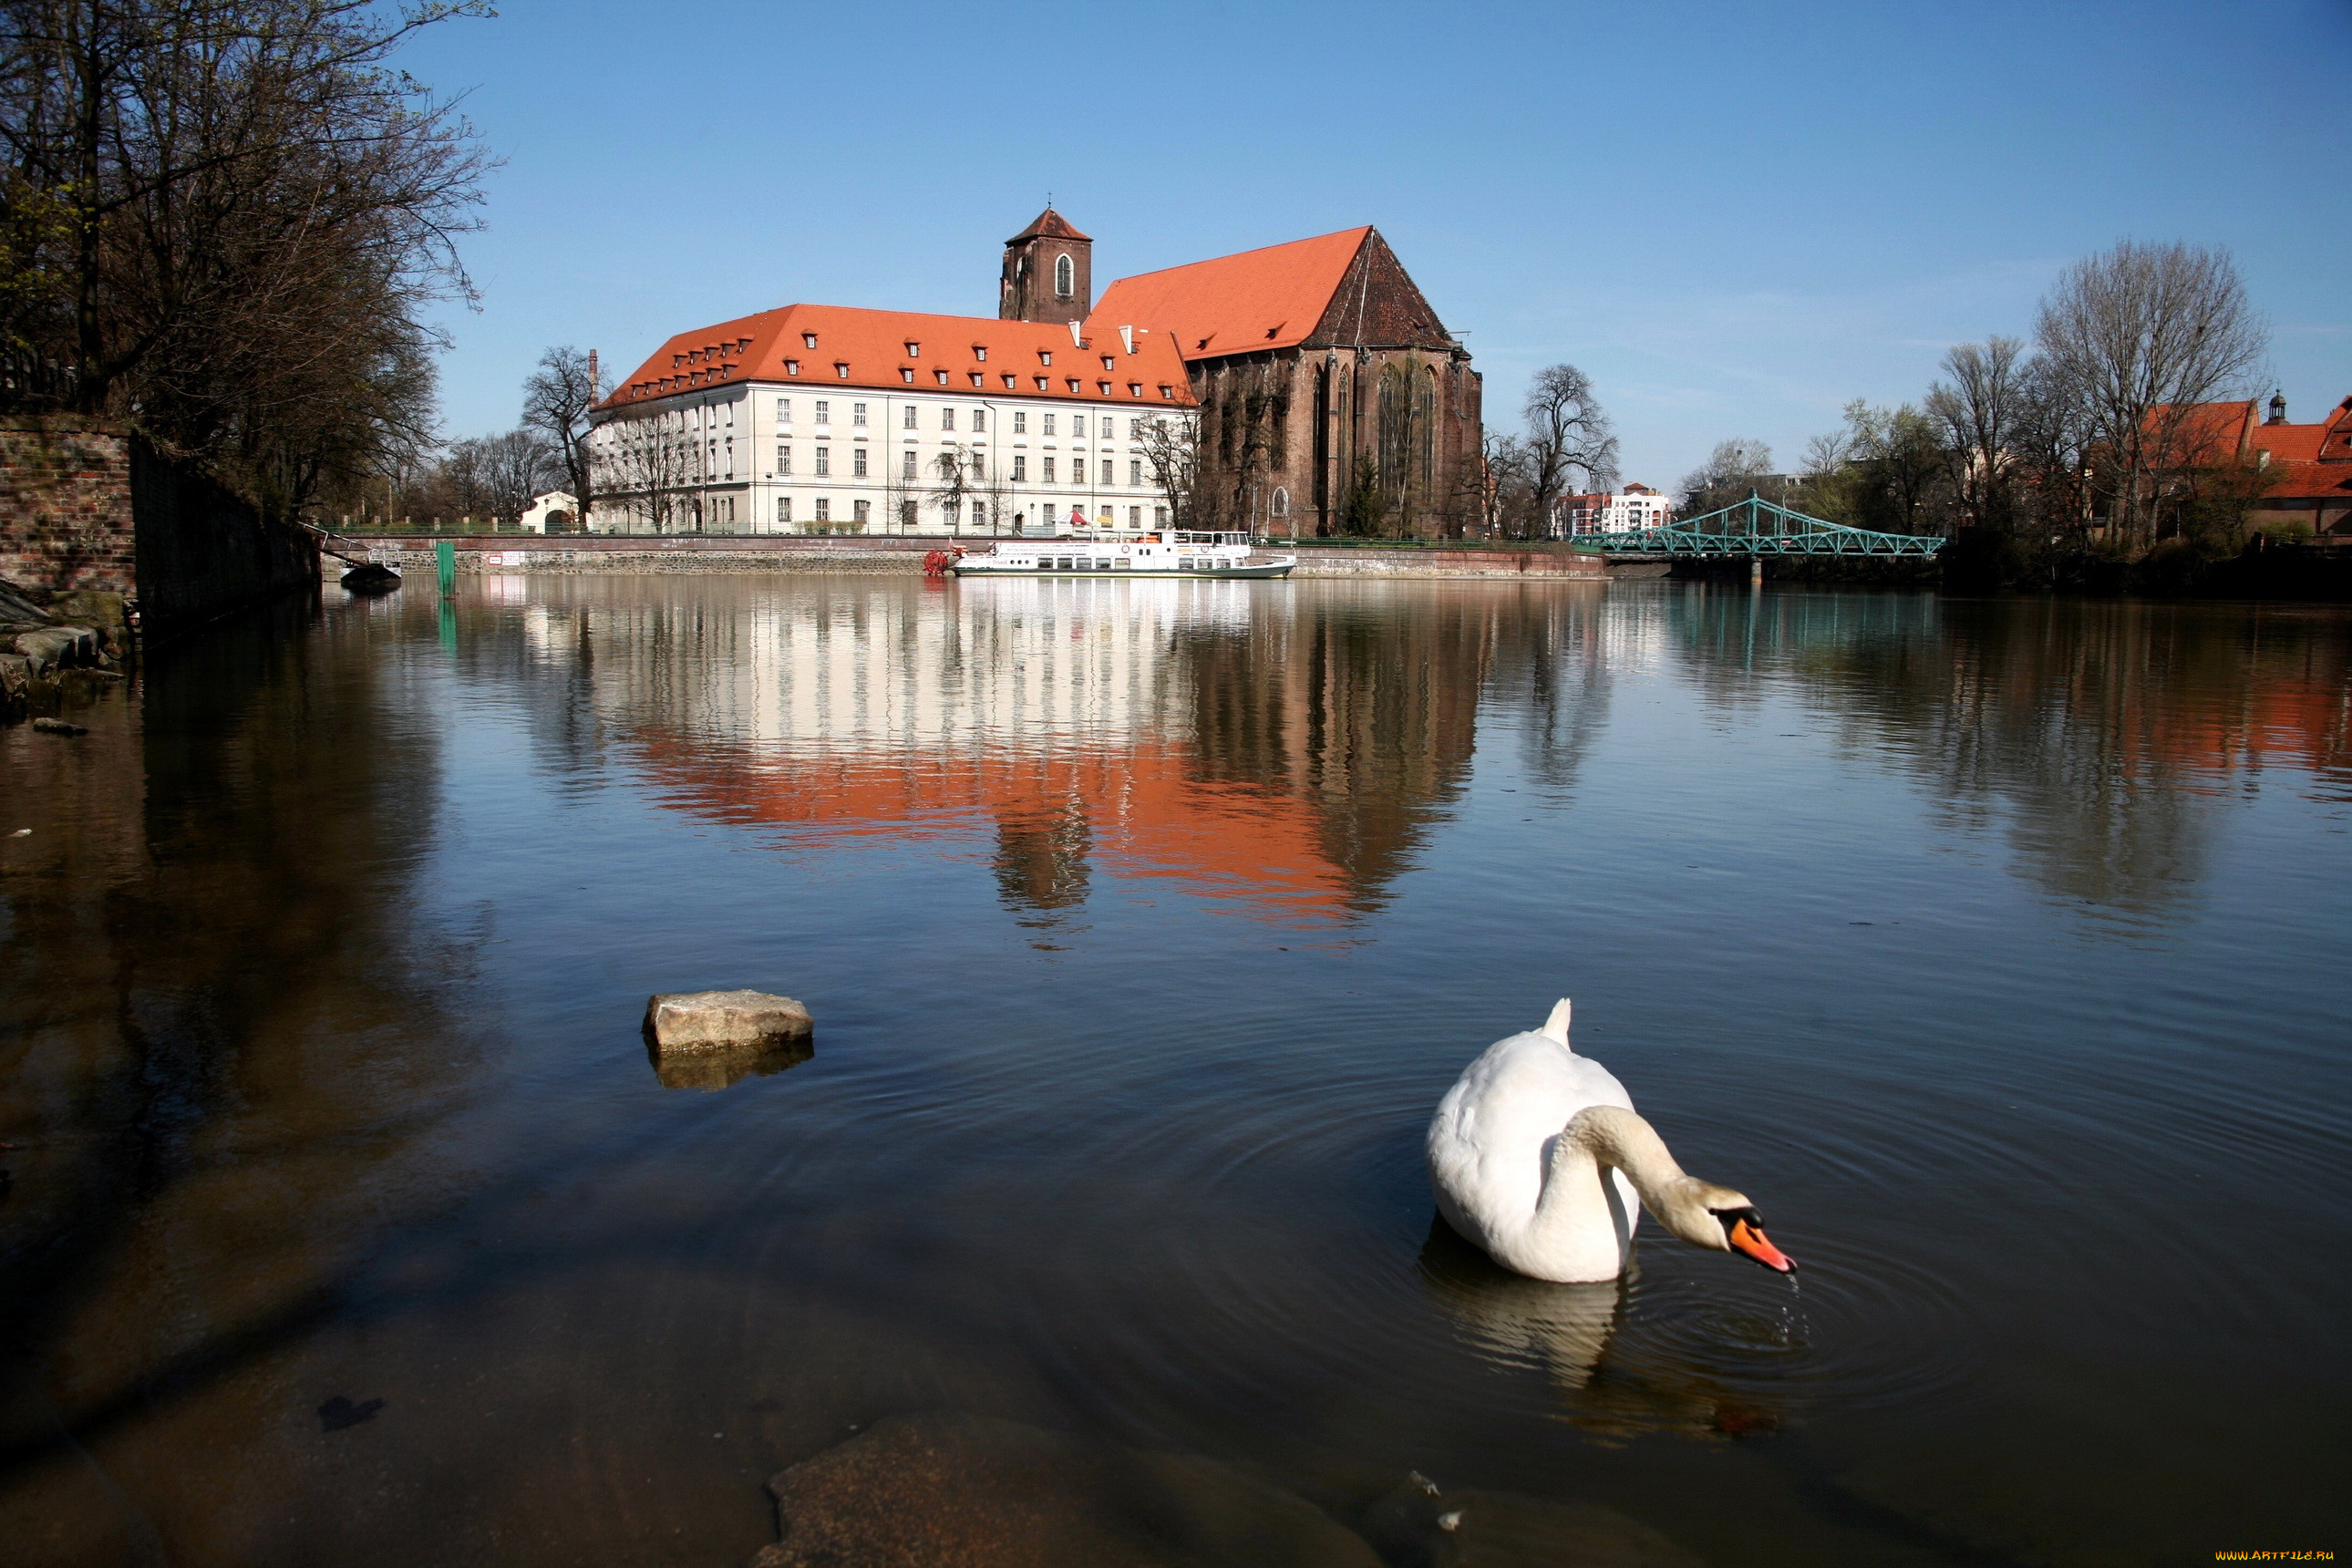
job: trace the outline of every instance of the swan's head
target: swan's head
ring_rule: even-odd
[[[1664,1226],[1680,1237],[1700,1247],[1739,1253],[1780,1273],[1794,1273],[1797,1264],[1767,1237],[1760,1215],[1745,1194],[1725,1187],[1686,1177],[1657,1215]]]

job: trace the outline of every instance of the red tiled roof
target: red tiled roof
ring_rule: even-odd
[[[1364,226],[1123,279],[1114,283],[1096,305],[1087,324],[1100,337],[1099,323],[1138,323],[1167,328],[1177,334],[1184,358],[1194,359],[1293,346],[1310,337],[1371,228]]]
[[[796,303],[679,334],[667,342],[599,405],[607,409],[711,386],[753,382],[876,389],[952,390],[968,396],[1074,399],[1190,406],[1193,404],[1185,363],[1167,331],[1137,330],[1131,353],[1117,331],[1085,333],[1086,346],[1076,346],[1066,325]]]
[[[2271,465],[2273,470],[2282,469],[2264,485],[2264,495],[2271,498],[2322,499],[2334,503],[2352,501],[2352,462],[2302,461]]]
[[[2249,449],[2269,451],[2273,462],[2315,460],[2319,456],[2322,442],[2327,432],[2327,426],[2321,425],[2296,425],[2281,423],[2257,425],[2246,438]]]
[[[2169,460],[2185,467],[2210,467],[2235,461],[2246,449],[2245,434],[2257,418],[2255,401],[2251,400],[2196,405],[2180,409],[2174,452],[2168,455]],[[2174,405],[2160,405],[2148,413],[2144,433],[2152,438],[2174,412]]]
[[[1091,237],[1080,232],[1049,205],[1026,228],[1005,242],[1010,245],[1038,237],[1063,238],[1088,242]]]

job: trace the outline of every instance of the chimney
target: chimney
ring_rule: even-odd
[[[2267,423],[2273,425],[2281,425],[2286,422],[2286,404],[2282,391],[2275,391],[2269,404],[2269,416]]]

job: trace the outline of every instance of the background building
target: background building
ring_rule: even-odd
[[[1647,486],[1631,483],[1622,492],[1565,496],[1555,501],[1551,527],[1553,538],[1582,534],[1644,531],[1669,524],[1675,509],[1670,499]]]
[[[1189,427],[1194,406],[1184,363],[1169,334],[1129,326],[1090,335],[1075,324],[1051,324],[795,304],[673,337],[599,405],[590,443],[597,478],[593,525],[600,531],[940,533],[1065,531],[1074,522],[1139,527],[1167,521],[1168,498],[1155,480],[1146,425],[1163,418]]]
[[[834,532],[1066,531],[1073,523],[1163,526],[1181,505],[1192,525],[1282,534],[1442,534],[1475,511],[1484,473],[1479,375],[1375,230],[1364,227],[1126,279],[1092,301],[1090,238],[1049,207],[1004,246],[996,320],[796,304],[679,334],[663,345],[594,411],[598,531]]]

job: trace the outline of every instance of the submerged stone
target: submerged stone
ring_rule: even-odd
[[[779,1050],[807,1044],[813,1036],[813,1018],[798,1000],[748,989],[686,994],[658,994],[650,997],[643,1029],[657,1058],[677,1053],[714,1053]]]
[[[62,736],[74,737],[87,735],[89,731],[86,727],[56,719],[44,717],[32,720],[31,727],[37,731]]]
[[[772,1478],[783,1538],[754,1557],[752,1568],[1381,1568],[1366,1542],[1302,1499],[1197,1455],[1147,1452],[991,1417],[944,1413],[895,1416]]]

